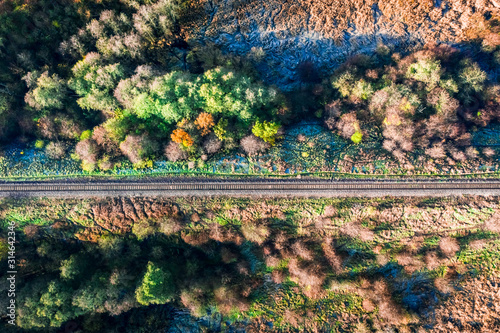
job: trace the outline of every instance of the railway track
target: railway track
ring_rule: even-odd
[[[78,182],[74,183],[66,182],[36,183],[24,182],[0,183],[0,196],[24,195],[35,196],[49,196],[56,193],[70,195],[74,194],[90,196],[94,195],[135,194],[142,195],[150,193],[169,196],[225,194],[249,194],[253,195],[278,194],[325,194],[333,197],[336,193],[359,195],[378,193],[385,195],[399,193],[403,195],[412,195],[417,192],[423,195],[427,193],[476,194],[489,194],[500,195],[500,181],[451,181],[447,182],[433,181],[331,181],[292,180],[238,181],[209,181],[205,180],[193,181],[149,181],[140,181],[115,182]]]

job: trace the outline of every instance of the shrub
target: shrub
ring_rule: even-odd
[[[291,279],[302,287],[305,294],[310,297],[315,297],[320,291],[323,283],[325,279],[325,275],[322,271],[321,267],[317,264],[304,264],[300,263],[297,259],[294,258],[289,261],[288,268],[290,275]]]
[[[354,142],[352,143],[359,144],[362,140],[363,135],[361,131],[357,131],[351,136],[350,140]]]
[[[222,141],[219,140],[215,135],[211,134],[205,140],[203,144],[203,147],[208,154],[213,154],[219,151],[222,147]]]
[[[313,252],[307,248],[303,241],[297,240],[292,244],[291,248],[293,252],[296,256],[300,257],[306,260],[312,260],[314,259]]]
[[[465,153],[469,158],[473,159],[478,157],[478,151],[473,147],[471,146],[466,148]]]
[[[425,153],[432,158],[437,159],[441,159],[445,157],[446,157],[446,155],[444,147],[440,144],[436,144],[432,146],[432,147],[425,150]]]
[[[35,143],[35,147],[39,149],[41,149],[45,146],[45,142],[42,140],[36,140]]]
[[[270,233],[269,229],[264,225],[260,225],[256,223],[252,222],[246,222],[248,223],[243,223],[241,227],[241,231],[245,238],[250,241],[259,244],[261,244],[269,237]]]
[[[347,139],[351,139],[351,138],[356,132],[360,131],[359,123],[357,119],[355,111],[350,113],[342,115],[336,125],[338,130],[340,131],[341,136],[342,136]]]
[[[67,147],[65,146],[67,145],[62,142],[51,142],[45,147],[45,151],[47,155],[47,156],[53,159],[59,159],[63,158],[66,152]]]
[[[148,137],[144,134],[142,135],[128,135],[125,139],[120,145],[120,149],[125,156],[133,163],[136,164],[144,161],[145,158],[153,154],[157,149],[157,142],[153,141]]]
[[[448,237],[444,237],[440,239],[439,244],[439,248],[442,254],[447,257],[451,257],[454,256],[456,252],[460,250],[460,247],[457,240],[454,238]]]
[[[91,138],[92,136],[92,130],[86,130],[82,132],[80,136],[80,141],[83,141]]]
[[[164,153],[165,151],[165,155],[169,161],[174,162],[187,159],[188,155],[180,146],[178,143],[171,141],[165,148]]]
[[[482,150],[483,155],[487,156],[485,157],[491,158],[491,157],[495,156],[496,152],[491,148],[487,147]]]
[[[240,144],[241,148],[250,156],[256,155],[258,153],[263,152],[267,149],[269,148],[269,144],[268,144],[261,139],[257,137],[254,135],[249,135],[240,140]]]
[[[103,158],[98,161],[98,164],[97,164],[100,170],[105,171],[112,169],[114,165],[112,161],[111,162],[110,157],[105,155]]]
[[[214,130],[214,134],[218,137],[217,138],[222,141],[227,138],[226,137],[227,128],[228,124],[228,120],[226,119],[219,119],[219,120],[216,126],[215,124]]]

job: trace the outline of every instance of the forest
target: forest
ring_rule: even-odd
[[[373,53],[363,53],[351,56],[333,72],[323,71],[310,61],[304,60],[295,67],[300,88],[290,90],[263,79],[260,70],[266,51],[255,47],[244,55],[228,52],[193,33],[206,17],[202,3],[188,0],[52,1],[5,1],[1,2],[0,53],[2,64],[0,70],[0,139],[4,146],[16,142],[40,149],[51,159],[70,158],[79,162],[83,171],[112,170],[126,159],[137,169],[151,167],[155,160],[203,162],[216,156],[236,151],[248,156],[260,155],[282,139],[287,127],[305,118],[320,119],[325,128],[355,145],[373,136],[382,144],[381,152],[409,169],[413,157],[455,165],[474,160],[494,161],[499,153],[495,146],[478,147],[470,143],[473,132],[499,121],[500,89],[498,78],[500,63],[500,24],[497,17],[490,12],[466,42],[449,44],[429,43],[416,50],[406,51],[395,46],[379,43]]]
[[[500,217],[497,197],[425,198],[250,199],[246,198],[120,198],[109,199],[4,199],[0,202],[2,231],[11,223],[16,223],[17,255],[20,259],[17,283],[17,328],[6,324],[1,332],[111,332],[208,332],[227,331],[264,332],[268,331],[291,332],[420,332],[424,328],[433,332],[465,331],[470,332],[494,332],[500,328],[498,281]],[[2,289],[6,291],[8,282],[2,270]],[[2,242],[2,261],[7,255],[7,246]],[[6,307],[7,298],[2,296],[2,308]]]

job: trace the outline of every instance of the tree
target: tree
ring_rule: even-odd
[[[408,68],[407,77],[423,82],[427,85],[427,90],[432,90],[437,85],[441,78],[441,76],[444,71],[439,60],[429,59],[419,59],[416,63],[412,63]]]
[[[148,262],[147,269],[141,283],[135,292],[137,300],[141,305],[160,304],[167,303],[173,299],[175,291],[175,286],[173,282],[172,274],[167,270],[161,268],[151,262]]]
[[[257,154],[257,153],[265,151],[269,146],[269,144],[254,135],[249,135],[241,139],[240,144],[241,148],[250,156]]]
[[[132,163],[137,164],[143,161],[147,157],[154,153],[158,148],[157,143],[148,138],[145,134],[139,136],[137,135],[128,135],[125,139],[120,145],[120,149],[124,155],[128,157],[128,158]]]
[[[78,62],[72,69],[73,77],[69,82],[69,87],[82,97],[76,101],[82,108],[90,110],[113,111],[119,106],[117,100],[112,94],[119,81],[124,77],[124,70],[119,63],[109,64],[105,64],[100,54],[92,52],[87,54],[84,59]]]
[[[64,80],[60,79],[56,73],[49,77],[48,71],[44,71],[36,80],[36,82],[32,83],[28,82],[30,90],[28,92],[25,96],[26,103],[37,110],[62,109],[64,105],[63,102],[66,95],[66,85]]]
[[[210,133],[210,129],[215,125],[212,115],[208,113],[204,112],[203,112],[198,115],[198,116],[195,121],[195,124],[200,131],[202,136],[206,135]]]
[[[175,129],[171,135],[171,137],[172,141],[177,142],[175,143],[181,144],[185,147],[191,147],[194,143],[193,139],[191,137],[185,130],[181,129]]]
[[[181,160],[185,160],[188,156],[186,152],[182,149],[178,143],[171,141],[165,148],[165,155],[169,161],[174,162]]]
[[[18,325],[24,328],[41,327],[59,327],[68,320],[76,317],[84,313],[79,308],[72,306],[73,290],[64,283],[59,281],[52,281],[39,293],[28,295],[21,302],[20,307],[22,311],[19,316],[18,321]]]
[[[208,154],[213,154],[219,151],[222,147],[222,141],[217,138],[214,134],[210,134],[205,140],[203,144],[203,147]]]
[[[75,152],[78,157],[82,162],[82,168],[87,171],[93,171],[98,158],[99,149],[95,142],[91,139],[86,139],[77,143],[75,148]]]
[[[252,133],[257,137],[262,138],[263,140],[271,145],[274,145],[278,131],[281,126],[279,123],[273,122],[269,122],[265,121],[261,122],[257,120],[252,129]]]

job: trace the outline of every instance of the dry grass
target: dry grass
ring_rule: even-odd
[[[446,301],[436,309],[436,324],[431,331],[434,332],[500,332],[500,278],[496,277],[489,278],[481,276],[477,278],[470,278],[461,286],[459,291],[455,293]]]
[[[241,227],[241,231],[246,239],[252,242],[254,242],[258,244],[262,244],[268,237],[270,234],[270,232],[267,226],[256,223],[246,222],[248,223],[244,223]]]
[[[358,223],[353,222],[351,223],[346,224],[340,228],[340,233],[345,236],[352,238],[357,238],[361,240],[362,241],[372,241],[374,238],[374,233],[370,230],[362,226]]]
[[[289,271],[291,280],[295,282],[304,289],[302,290],[306,296],[314,298],[318,296],[323,292],[321,287],[325,279],[325,275],[322,271],[322,267],[318,264],[302,263],[295,259],[290,259],[288,267]]]

